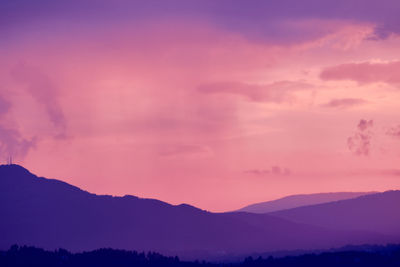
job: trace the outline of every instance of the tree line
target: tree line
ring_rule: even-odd
[[[100,249],[88,252],[72,253],[64,249],[60,249],[53,251],[47,251],[40,248],[14,245],[8,251],[0,251],[0,266],[9,267],[78,267],[87,267],[91,266],[102,267],[152,267],[152,266],[165,267],[253,267],[263,266],[270,267],[285,267],[289,266],[308,267],[318,267],[322,266],[327,267],[377,267],[400,267],[400,245],[390,245],[383,247],[378,247],[374,250],[360,251],[343,251],[318,253],[311,253],[298,256],[289,256],[276,258],[271,256],[264,258],[260,257],[256,258],[250,257],[245,258],[243,261],[235,263],[214,263],[202,261],[182,261],[177,257],[167,257],[155,252],[141,253],[135,251],[131,251],[111,249]]]

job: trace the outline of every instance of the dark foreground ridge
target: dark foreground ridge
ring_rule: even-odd
[[[400,203],[400,191],[392,191],[364,196],[358,198],[300,208],[267,214],[255,214],[243,212],[221,213],[212,213],[187,205],[173,205],[154,199],[144,199],[133,196],[117,197],[91,194],[74,186],[58,180],[38,177],[19,165],[0,165],[0,250],[6,250],[13,244],[36,246],[47,250],[63,248],[73,252],[90,251],[102,248],[124,249],[131,251],[155,251],[170,256],[178,255],[181,259],[190,260],[197,259],[220,260],[246,256],[256,253],[302,250],[308,251],[323,250],[350,245],[373,244],[381,245],[400,242],[400,214],[395,203]]]
[[[15,267],[21,267],[25,266],[36,267],[70,267],[68,266],[80,267],[95,266],[100,267],[157,266],[162,267],[166,266],[170,267],[199,266],[221,267],[236,266],[259,266],[276,267],[297,266],[318,267],[322,266],[327,267],[333,266],[348,267],[370,267],[368,266],[391,267],[400,266],[400,245],[376,246],[373,250],[363,251],[354,250],[335,252],[328,252],[317,254],[307,254],[299,256],[292,256],[281,258],[274,258],[272,257],[255,259],[248,257],[243,261],[235,263],[214,263],[194,261],[182,261],[177,257],[167,257],[154,252],[144,253],[139,253],[135,251],[118,250],[110,249],[100,249],[89,252],[77,253],[71,253],[63,249],[59,249],[55,251],[47,251],[38,248],[25,246],[21,247],[14,245],[7,251],[0,251],[0,266]]]

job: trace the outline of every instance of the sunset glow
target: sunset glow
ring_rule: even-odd
[[[314,0],[297,1],[302,3],[288,5],[288,1],[253,1],[254,5],[244,5],[244,1],[163,1],[156,6],[144,1],[67,1],[61,6],[45,0],[27,1],[24,5],[5,4],[0,10],[0,153],[2,162],[10,155],[19,163],[38,175],[60,179],[96,194],[129,195],[160,199],[173,204],[187,203],[211,211],[235,210],[251,203],[264,201],[292,194],[343,191],[381,191],[400,188],[400,27],[399,18],[400,2],[396,0],[366,1],[326,1],[324,5],[315,4]],[[344,5],[352,7],[342,13]]]

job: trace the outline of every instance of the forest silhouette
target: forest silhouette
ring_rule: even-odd
[[[369,267],[370,266],[391,267],[400,266],[400,245],[376,246],[375,249],[367,251],[358,251],[354,250],[333,252],[315,253],[306,254],[298,256],[288,256],[280,258],[275,258],[271,256],[265,258],[259,257],[255,259],[251,257],[247,257],[242,262],[228,263],[214,263],[202,261],[182,261],[177,257],[167,257],[155,252],[148,252],[148,253],[132,251],[109,249],[100,249],[89,252],[75,253],[71,253],[64,249],[60,249],[53,251],[47,251],[39,248],[13,245],[9,250],[0,252],[0,266],[13,267],[21,266],[42,267],[70,267],[92,266],[105,267],[152,266],[170,267],[175,266],[179,267],[192,266],[226,267],[233,266],[237,266],[241,267],[252,266],[282,267],[291,266],[303,266],[312,267],[322,266],[326,267],[335,266]]]

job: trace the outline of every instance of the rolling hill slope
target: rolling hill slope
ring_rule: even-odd
[[[378,193],[376,192],[335,192],[333,193],[323,193],[309,194],[293,195],[270,201],[257,203],[249,205],[237,211],[241,211],[255,213],[267,213],[286,209],[290,209],[298,207],[325,203],[347,199],[355,198],[361,196],[369,194]]]
[[[61,247],[74,251],[89,250],[106,247],[121,249],[155,251],[169,255],[178,255],[185,258],[209,257],[267,251],[303,249],[320,249],[353,244],[385,242],[387,237],[370,232],[329,230],[322,227],[293,222],[267,214],[255,214],[239,212],[229,213],[210,213],[185,204],[175,206],[158,200],[140,198],[132,196],[117,197],[91,194],[61,181],[37,177],[19,165],[1,165],[0,170],[0,213],[2,217],[0,221],[0,249],[7,249],[11,244],[32,245],[48,249],[53,249]]]
[[[322,226],[327,228],[339,230],[356,230],[371,231],[392,236],[400,237],[400,191],[386,191],[386,192],[367,195],[356,198],[315,205],[301,207],[269,213],[271,215],[290,220],[295,222],[318,226]]]

